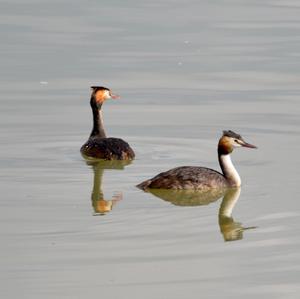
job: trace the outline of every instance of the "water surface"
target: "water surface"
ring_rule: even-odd
[[[0,130],[1,136],[1,236],[2,240],[0,282],[2,298],[88,298],[98,296],[106,298],[242,298],[298,298],[300,293],[299,278],[299,180],[300,72],[299,3],[295,1],[191,1],[183,3],[174,0],[145,2],[133,1],[53,1],[13,1],[0,2],[1,63],[2,67],[0,86],[1,90]],[[139,182],[171,167],[183,165],[201,165],[217,169],[216,143],[223,129],[231,129],[241,134],[248,141],[258,146],[258,150],[237,149],[233,157],[243,181],[238,200],[234,202],[231,222],[221,217],[223,197],[206,204],[177,204],[134,188]],[[108,86],[123,97],[120,101],[106,103],[103,109],[108,135],[125,138],[136,151],[137,159],[123,168],[104,165],[98,177],[94,167],[85,163],[78,151],[91,130],[91,114],[89,106],[89,86],[97,84]],[[230,241],[225,237],[230,227],[238,231]],[[101,185],[94,187],[102,172]]]

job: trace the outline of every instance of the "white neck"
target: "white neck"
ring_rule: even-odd
[[[240,177],[231,160],[231,158],[229,154],[223,155],[225,154],[221,154],[219,157],[219,163],[225,177],[229,183],[231,187],[238,187],[241,185],[241,181]]]

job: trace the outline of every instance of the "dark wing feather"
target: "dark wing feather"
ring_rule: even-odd
[[[103,138],[91,137],[81,148],[81,153],[85,156],[91,157],[99,159],[112,160],[130,160],[134,159],[135,155],[134,151],[131,148],[128,143],[123,140],[119,138]]]
[[[148,188],[159,189],[200,189],[202,190],[214,188],[220,188],[228,187],[228,184],[224,176],[220,173],[214,170],[208,168],[200,167],[186,166],[178,167],[165,172],[159,174],[151,179],[141,183],[137,186],[144,190]]]

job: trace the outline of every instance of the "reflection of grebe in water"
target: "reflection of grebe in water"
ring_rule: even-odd
[[[247,229],[256,228],[254,227],[250,227],[244,228],[241,223],[235,222],[231,215],[234,207],[238,200],[240,195],[241,189],[239,186],[238,188],[216,189],[212,189],[208,191],[188,190],[183,190],[149,189],[147,191],[152,194],[156,196],[177,206],[194,206],[207,205],[217,200],[223,196],[219,211],[219,224],[220,230],[223,235],[225,241],[230,241],[239,240],[243,238],[243,231]]]
[[[241,188],[234,188],[232,189],[228,189],[223,198],[219,211],[219,222],[220,230],[223,235],[225,241],[232,241],[239,240],[243,238],[243,231],[249,229],[253,229],[257,227],[243,227],[241,223],[235,222],[231,215],[234,207],[239,199]]]
[[[87,164],[92,166],[94,174],[93,187],[91,196],[93,209],[94,209],[95,215],[105,215],[106,213],[111,211],[114,206],[118,201],[122,200],[122,192],[116,192],[111,199],[105,199],[104,194],[102,190],[102,181],[103,177],[104,169],[117,169],[122,170],[127,165],[131,163],[129,160],[117,161],[110,160],[112,161],[103,161],[93,162],[89,161]]]
[[[226,193],[226,188],[220,189],[214,189],[202,191],[203,190],[185,190],[163,189],[149,189],[146,191],[156,196],[177,206],[192,206],[207,205],[218,200],[220,198]]]

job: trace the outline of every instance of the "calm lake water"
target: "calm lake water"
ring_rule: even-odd
[[[242,1],[180,1],[176,0],[152,1],[66,1],[4,0],[0,3],[1,64],[0,157],[1,171],[1,249],[0,292],[1,298],[124,298],[164,299],[221,298],[299,298],[300,294],[300,205],[299,201],[300,103],[300,3],[294,0]],[[198,165],[218,169],[216,146],[223,129],[231,129],[241,134],[249,142],[258,146],[258,150],[239,149],[234,152],[233,158],[243,181],[241,190],[212,201],[173,194],[160,197],[137,189],[134,185],[162,171],[181,165]],[[89,105],[90,86],[95,84],[109,87],[122,96],[122,100],[107,102],[104,107],[105,126],[109,135],[124,138],[136,151],[137,159],[129,165],[87,165],[78,152],[80,147],[86,140],[91,130],[91,113]]]

